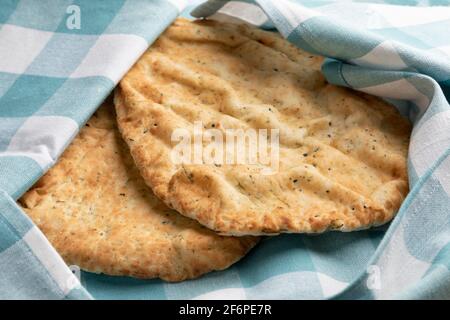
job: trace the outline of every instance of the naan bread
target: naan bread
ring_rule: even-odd
[[[134,164],[127,147],[116,128],[114,109],[111,102],[98,110],[64,153],[57,164],[28,191],[20,200],[25,210],[47,237],[68,264],[74,264],[88,271],[113,275],[124,275],[142,278],[151,278],[158,277],[168,281],[178,281],[197,277],[209,271],[225,269],[238,260],[257,242],[257,237],[222,237],[205,228],[193,220],[187,218],[168,208],[152,194],[151,190],[146,186]]]
[[[329,230],[352,231],[382,224],[392,219],[408,191],[406,162],[411,126],[392,106],[375,97],[327,84],[320,71],[322,58],[303,52],[276,34],[245,26],[204,20],[195,22],[179,19],[168,29],[140,59],[122,80],[115,94],[115,102],[120,130],[145,181],[167,205],[213,230],[228,235],[254,235],[287,233],[317,233]],[[205,128],[280,129],[280,152],[279,171],[270,175],[263,174],[264,165],[239,165],[175,164],[171,159],[171,152],[176,145],[171,140],[171,135],[177,127],[192,130],[195,121],[202,121]]]

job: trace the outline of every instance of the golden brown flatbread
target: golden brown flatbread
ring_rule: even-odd
[[[411,125],[390,105],[375,97],[327,84],[320,71],[322,58],[303,52],[276,34],[245,26],[204,20],[194,22],[178,19],[139,60],[120,83],[115,94],[115,102],[120,130],[145,181],[164,202],[184,215],[193,218],[209,228],[228,235],[250,235],[275,234],[283,232],[314,233],[330,230],[351,231],[385,223],[393,217],[408,192],[406,161]],[[280,129],[279,171],[269,175],[262,173],[268,165],[224,164],[176,164],[170,157],[175,146],[172,135],[176,128],[186,128],[193,131],[195,121],[200,121],[205,128],[214,128],[223,131],[230,128],[255,129]]]
[[[88,271],[113,275],[124,275],[142,278],[151,278],[158,277],[168,281],[178,281],[197,277],[209,271],[225,269],[238,260],[257,242],[257,237],[222,237],[205,228],[193,220],[187,218],[168,208],[152,194],[151,190],[146,186],[134,164],[127,147],[120,136],[115,121],[114,108],[111,101],[98,110],[64,153],[56,165],[31,188],[20,200],[25,210],[47,237],[68,264],[74,264]]]

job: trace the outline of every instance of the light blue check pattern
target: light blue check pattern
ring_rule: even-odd
[[[0,4],[0,299],[89,299],[93,296],[86,290],[37,228],[18,207],[15,202],[55,161],[77,132],[113,88],[118,81],[150,44],[179,14],[179,8],[170,2],[161,0],[113,0],[103,1],[81,0],[2,0]],[[76,21],[79,17],[79,29]]]
[[[320,236],[286,235],[266,239],[244,259],[226,271],[211,273],[199,279],[175,284],[154,280],[145,281],[128,278],[82,273],[79,283],[39,231],[15,204],[15,200],[53,164],[66,145],[149,43],[176,17],[182,1],[118,0],[110,1],[4,0],[0,5],[0,298],[81,298],[115,299],[237,298],[320,299],[450,298],[450,108],[448,102],[450,95],[450,1],[388,1],[368,2],[301,0],[210,1],[195,8],[191,15],[200,17],[232,15],[264,28],[276,28],[286,38],[303,49],[330,57],[323,66],[323,71],[330,82],[384,97],[397,106],[414,124],[408,162],[411,191],[394,221],[388,226],[353,233],[328,233]],[[81,8],[81,30],[67,30],[67,7],[73,3]]]

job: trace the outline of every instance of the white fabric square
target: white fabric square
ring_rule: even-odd
[[[378,4],[372,4],[368,7],[385,19],[390,25],[392,27],[400,28],[408,26],[415,26],[421,24],[425,24],[450,19],[450,8],[437,6],[420,8],[409,6],[392,5]],[[385,25],[381,28],[386,28],[389,26]]]
[[[105,34],[100,36],[76,70],[71,74],[70,78],[78,78],[92,76],[104,76],[116,83],[121,79],[131,66],[142,54],[148,47],[147,41],[143,38],[135,35],[115,34]]]
[[[377,299],[391,299],[396,293],[400,292],[409,286],[414,281],[419,280],[429,268],[431,264],[427,262],[419,260],[410,253],[406,244],[405,243],[404,231],[405,225],[399,225],[383,250],[375,266],[379,268],[380,282],[381,290],[376,290],[372,291]]]
[[[384,69],[388,68],[390,70],[400,70],[404,69],[408,67],[397,52],[394,46],[391,41],[384,41],[374,48],[369,52],[363,56],[352,60],[353,63],[363,66],[370,67],[384,67]]]
[[[13,25],[5,24],[0,29],[0,72],[6,72],[19,74],[23,73],[45,46],[52,36],[52,32],[36,30]]]
[[[413,134],[409,149],[409,156],[416,172],[420,176],[426,172],[450,146],[450,131],[447,129],[450,125],[450,111],[445,111],[436,114],[423,123]]]
[[[264,12],[259,6],[249,3],[240,2],[236,1],[229,1],[218,11],[219,17],[221,13],[231,17],[238,17],[242,20],[246,22],[257,26],[262,24],[266,22],[268,18]],[[216,15],[211,16],[216,18],[217,12]]]
[[[80,286],[79,280],[75,276],[70,270],[62,259],[42,233],[37,227],[34,227],[24,235],[23,239],[36,257],[44,266],[51,276],[62,290],[64,294],[68,294],[73,288]]]
[[[76,133],[78,129],[78,125],[75,121],[69,118],[60,116],[32,116],[26,120],[13,136],[5,152],[1,153],[2,156],[15,155],[25,156],[33,159],[45,170],[52,164],[63,150],[66,144]]]

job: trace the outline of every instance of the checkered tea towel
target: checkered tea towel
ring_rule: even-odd
[[[179,12],[178,2],[155,0],[110,0],[106,1],[90,0],[2,0],[0,4],[0,298],[75,299],[92,297],[80,284],[77,278],[65,264],[43,235],[19,208],[15,202],[55,161],[74,136],[125,73],[156,37],[175,19]]]
[[[450,111],[448,101],[450,82],[450,8],[441,6],[447,1],[422,1],[418,7],[379,3],[357,2],[265,0],[245,1],[210,1],[197,7],[191,14],[197,17],[232,15],[264,28],[275,28],[290,41],[306,50],[330,57],[322,67],[329,82],[386,97],[414,122],[409,159],[410,193],[396,218],[389,226],[351,233],[328,233],[320,236],[286,235],[265,239],[241,261],[227,270],[209,274],[196,280],[171,284],[156,280],[145,281],[128,278],[81,273],[81,283],[76,279],[37,229],[13,202],[51,166],[81,126],[142,52],[177,15],[176,1],[87,1],[6,1],[0,2],[0,190],[0,298],[138,298],[142,299],[205,298],[309,298],[313,299],[334,298],[450,298]],[[403,1],[410,6],[418,1]]]

